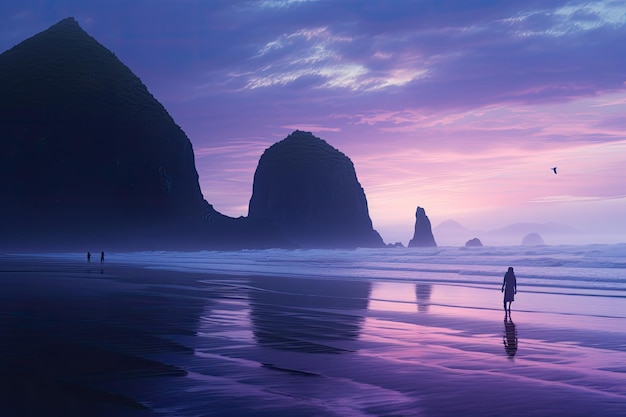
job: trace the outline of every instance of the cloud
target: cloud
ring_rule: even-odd
[[[619,1],[606,0],[593,2],[569,2],[553,10],[545,9],[527,12],[508,20],[517,29],[516,33],[520,36],[541,36],[560,37],[600,29],[604,27],[615,28],[626,25],[626,4]],[[533,25],[533,21],[541,23]]]
[[[570,203],[583,202],[596,201],[611,200],[617,198],[622,198],[623,196],[607,198],[600,197],[594,196],[582,196],[560,195],[555,196],[549,196],[539,197],[532,200],[533,203]]]
[[[162,62],[154,61],[141,43],[142,54],[121,53],[125,61],[152,85],[163,84],[163,96],[180,101],[201,101],[207,97],[219,97],[235,109],[243,102],[255,102],[258,109],[286,106],[288,113],[306,112],[319,114],[332,108],[333,113],[372,114],[379,111],[399,114],[405,111],[428,113],[448,111],[463,112],[485,107],[569,102],[625,89],[626,55],[614,52],[626,34],[620,2],[516,1],[504,0],[487,4],[440,1],[415,2],[399,0],[391,3],[360,1],[341,2],[315,1],[287,2],[223,2],[216,6],[199,5],[187,19],[177,19],[170,30],[160,33],[168,42],[154,44],[154,53],[159,52]],[[280,126],[290,121],[278,121],[273,125]],[[163,21],[161,14],[151,21]]]
[[[294,124],[282,126],[283,128],[291,130],[299,130],[313,132],[339,132],[342,130],[338,127],[330,127],[314,124]]]
[[[370,91],[405,85],[426,75],[427,70],[423,68],[414,68],[401,62],[397,65],[386,68],[372,68],[364,60],[354,59],[346,55],[345,51],[350,49],[355,41],[352,37],[335,33],[327,27],[310,27],[296,30],[292,33],[283,34],[265,43],[250,61],[256,63],[256,67],[240,73],[245,89],[256,89],[277,86],[286,86],[306,78],[310,80],[309,88],[334,89],[346,89],[356,91]],[[386,55],[382,52],[378,52],[376,59]]]
[[[313,2],[317,0],[263,0],[258,2],[256,6],[260,8],[271,8],[269,9],[278,8],[287,8],[287,7],[299,5],[303,3]]]
[[[248,138],[244,139],[229,139],[229,141],[220,145],[199,147],[194,149],[195,158],[213,157],[217,156],[221,158],[228,157],[237,158],[249,156],[259,156],[264,150],[272,144],[267,139],[259,138]]]

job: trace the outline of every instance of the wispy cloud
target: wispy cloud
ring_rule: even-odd
[[[260,0],[257,5],[260,8],[285,8],[296,5],[304,3],[310,3],[318,0]]]
[[[537,203],[575,203],[579,202],[602,201],[620,199],[626,197],[625,195],[619,196],[602,197],[596,196],[583,196],[561,195],[554,196],[547,196],[535,198],[530,202]]]
[[[270,146],[272,143],[270,140],[261,138],[251,138],[249,139],[229,139],[229,142],[213,146],[207,146],[194,148],[194,153],[196,158],[213,157],[229,157],[237,158],[249,156],[257,156],[261,154],[263,150]]]
[[[569,2],[555,9],[543,9],[525,12],[515,17],[504,20],[514,28],[515,33],[521,36],[542,36],[561,37],[599,29],[604,27],[615,28],[626,25],[626,3],[619,1],[606,0],[593,2]]]
[[[304,123],[302,124],[296,124],[281,126],[284,128],[290,130],[300,130],[312,132],[340,132],[342,128],[336,127],[332,127],[314,124],[308,124]]]

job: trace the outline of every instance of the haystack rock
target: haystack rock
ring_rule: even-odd
[[[469,240],[465,243],[465,247],[482,247],[483,245],[479,238],[474,238]]]
[[[524,237],[521,243],[522,246],[536,246],[545,245],[545,244],[542,237],[537,233],[530,233]]]
[[[159,248],[183,246],[210,247],[208,235],[231,236],[233,227],[235,236],[248,233],[237,219],[227,218],[214,210],[203,198],[199,185],[191,143],[185,134],[140,80],[112,53],[84,31],[73,18],[68,18],[0,54],[0,230],[0,245],[21,248],[29,246],[89,248],[93,251],[123,245],[135,248]]]
[[[310,132],[295,131],[283,140],[266,149],[259,161],[254,177],[253,192],[249,205],[248,220],[270,224],[281,236],[298,247],[308,248],[357,247],[382,247],[384,244],[379,234],[373,229],[365,194],[357,178],[353,164],[349,158],[323,140],[314,136]]]
[[[414,234],[413,238],[409,241],[408,247],[436,247],[437,245],[433,235],[430,221],[427,216],[424,209],[418,206],[416,212],[416,220],[415,225]]]

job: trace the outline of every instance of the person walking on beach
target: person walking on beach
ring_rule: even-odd
[[[88,250],[87,254],[87,258],[89,264],[91,259],[91,254]]]
[[[513,267],[509,267],[504,277],[504,278],[501,290],[504,294],[504,301],[503,301],[505,313],[505,321],[508,315],[510,319],[511,309],[511,304],[514,300],[514,296],[516,293],[516,278],[514,272]],[[508,314],[507,311],[507,302],[508,304]]]
[[[104,252],[102,251],[101,253],[100,262],[103,263],[104,263]]]

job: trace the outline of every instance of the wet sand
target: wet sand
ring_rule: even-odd
[[[498,295],[476,287],[459,294],[444,285],[251,276],[171,272],[108,262],[103,265],[46,258],[0,256],[0,368],[3,374],[0,396],[0,416],[17,416],[447,416],[470,415],[493,416],[622,416],[626,407],[626,327],[610,314],[565,316],[554,312],[516,311],[514,302],[513,322],[504,322]],[[458,303],[460,297],[475,300],[494,298],[495,302]],[[552,294],[554,305],[568,301]],[[595,311],[586,299],[585,311]]]

